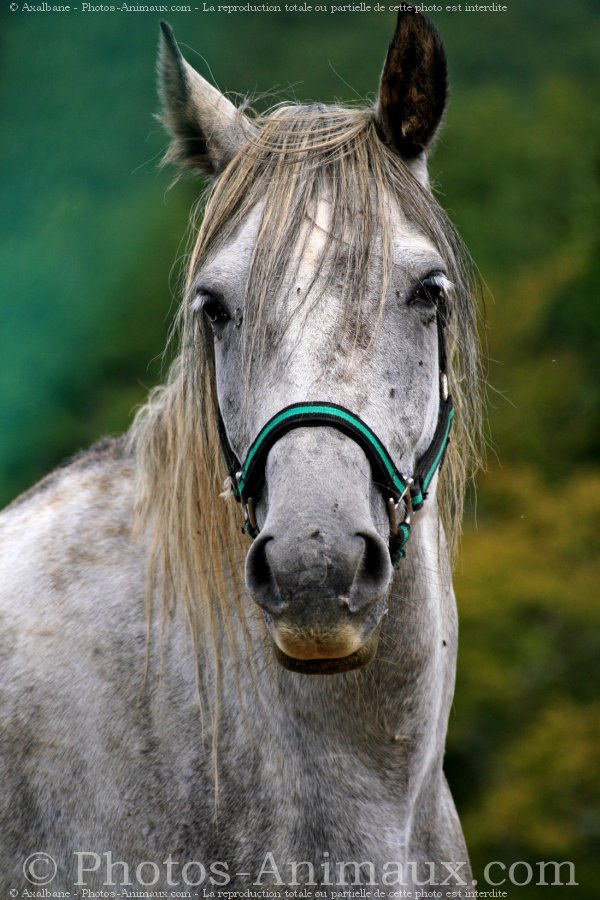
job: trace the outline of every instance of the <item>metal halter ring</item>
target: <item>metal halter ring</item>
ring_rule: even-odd
[[[391,496],[387,502],[387,509],[390,527],[390,537],[396,537],[399,529],[398,520],[398,510],[401,502],[404,500],[405,504],[405,515],[403,520],[403,524],[410,525],[412,507],[410,490],[414,482],[414,478],[408,478],[405,490],[404,490],[397,503]]]

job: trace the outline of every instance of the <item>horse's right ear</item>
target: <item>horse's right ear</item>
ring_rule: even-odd
[[[159,118],[173,138],[163,162],[211,175],[218,175],[248,138],[250,125],[245,118],[227,98],[211,85],[188,64],[181,54],[172,29],[166,22],[160,22],[161,36],[158,65],[159,81],[159,92],[162,108]]]

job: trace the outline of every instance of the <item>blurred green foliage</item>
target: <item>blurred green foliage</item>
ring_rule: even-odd
[[[600,896],[593,865],[600,852],[599,744],[600,740],[600,610],[597,600],[600,402],[599,124],[598,53],[595,0],[519,0],[504,14],[440,14],[435,19],[447,44],[453,93],[446,127],[430,166],[441,201],[455,220],[481,270],[485,286],[490,426],[494,444],[489,469],[478,482],[477,527],[468,519],[455,581],[462,619],[456,700],[449,731],[447,768],[479,879],[487,861],[572,860],[581,887],[512,887],[509,896]],[[158,17],[12,15],[3,9],[0,42],[0,105],[3,184],[0,254],[2,325],[0,332],[0,499],[7,501],[67,455],[102,435],[126,429],[133,409],[161,376],[161,355],[175,304],[186,223],[199,186],[183,182],[167,193],[170,176],[155,165],[166,140],[152,118]],[[224,89],[290,98],[351,101],[375,93],[381,61],[393,27],[393,15],[197,15],[170,16],[189,60]]]

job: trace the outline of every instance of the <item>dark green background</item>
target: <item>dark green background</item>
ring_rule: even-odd
[[[461,645],[457,692],[450,725],[447,766],[481,887],[486,861],[572,860],[580,887],[512,887],[509,897],[600,897],[593,859],[600,853],[599,705],[600,652],[597,566],[600,490],[598,467],[600,355],[598,200],[598,4],[592,0],[509,0],[507,13],[443,13],[433,16],[446,40],[453,88],[446,128],[430,167],[441,201],[456,221],[480,268],[485,284],[490,425],[494,443],[487,473],[480,477],[477,522],[469,515],[455,580],[461,617]],[[5,0],[0,15],[0,98],[2,194],[0,380],[0,497],[6,502],[65,457],[101,435],[125,430],[134,408],[161,376],[160,356],[175,303],[188,214],[200,185],[185,181],[167,192],[171,176],[156,167],[166,139],[155,122],[154,71],[159,15],[11,13]],[[224,90],[323,100],[373,97],[394,14],[173,14],[167,15],[192,62]]]

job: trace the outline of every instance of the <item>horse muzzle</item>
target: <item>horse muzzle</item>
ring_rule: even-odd
[[[366,530],[346,535],[312,524],[290,532],[266,527],[249,550],[246,568],[247,584],[253,598],[263,610],[278,661],[287,669],[308,674],[333,674],[360,667],[371,661],[377,649],[379,625],[387,609],[386,595],[391,576],[391,566],[386,543],[374,530]]]

